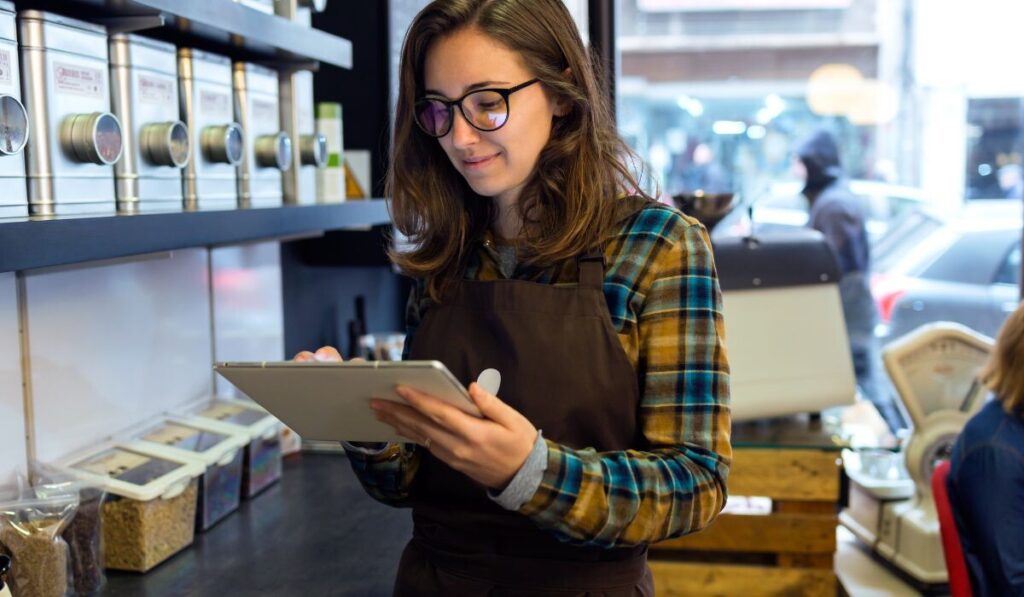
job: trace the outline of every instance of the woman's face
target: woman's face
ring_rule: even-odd
[[[553,119],[559,107],[540,84],[534,84],[509,95],[509,115],[506,123],[498,130],[486,132],[471,127],[456,106],[451,130],[438,141],[452,163],[476,193],[495,198],[503,207],[513,204],[533,171],[540,152],[550,137]],[[424,81],[426,94],[441,96],[453,101],[469,91],[481,88],[510,88],[535,78],[521,63],[518,55],[474,28],[467,28],[435,41],[428,50],[425,61]]]

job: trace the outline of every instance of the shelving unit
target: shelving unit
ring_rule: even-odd
[[[266,239],[314,234],[331,230],[357,229],[390,223],[390,218],[385,199],[350,201],[338,204],[201,212],[192,212],[30,220],[0,222],[0,273],[107,259],[193,247],[206,247]]]
[[[278,16],[265,14],[229,0],[39,0],[31,2],[32,7],[53,11],[106,25],[112,29],[143,29],[146,34],[182,45],[187,44],[227,54],[237,58],[267,63],[289,64],[314,68],[320,62],[348,69],[352,68],[352,44],[346,39],[300,25]]]

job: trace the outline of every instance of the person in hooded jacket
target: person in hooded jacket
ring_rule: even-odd
[[[878,322],[877,309],[869,287],[870,252],[863,210],[845,180],[837,144],[832,134],[825,130],[817,130],[797,145],[796,154],[805,173],[805,184],[803,192],[810,205],[808,226],[822,233],[836,257],[841,275],[839,288],[857,383],[864,396],[870,400],[893,430],[906,427],[881,377],[881,362],[878,343],[873,331]]]

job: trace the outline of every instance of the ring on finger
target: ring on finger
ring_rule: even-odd
[[[426,450],[430,450],[431,443],[431,439],[430,437],[426,437],[423,442],[423,446]]]

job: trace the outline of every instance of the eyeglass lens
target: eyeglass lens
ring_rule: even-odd
[[[487,90],[482,90],[468,94],[463,99],[461,105],[463,113],[470,124],[481,131],[493,131],[504,125],[508,117],[508,108],[505,98],[498,92]],[[421,127],[430,135],[438,137],[445,135],[450,130],[453,111],[442,101],[430,99],[426,99],[421,101],[417,107],[417,118]]]

